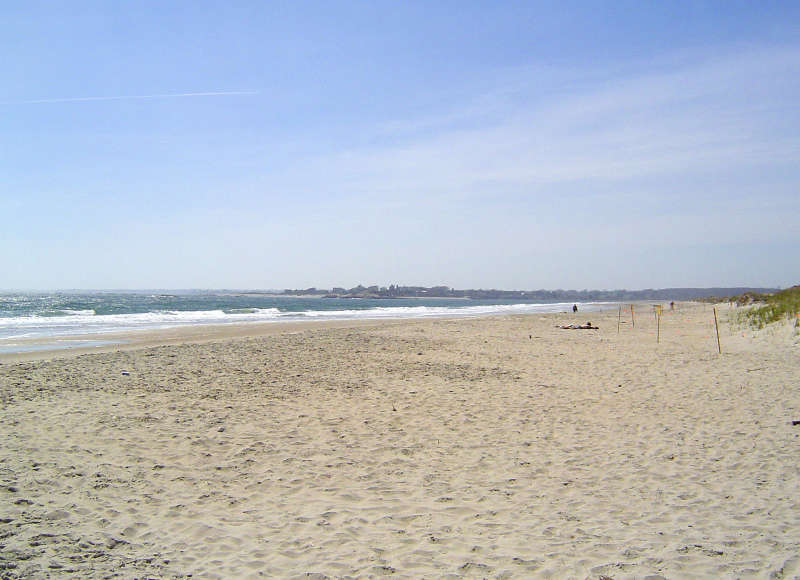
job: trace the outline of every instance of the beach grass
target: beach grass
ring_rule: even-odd
[[[760,329],[770,324],[788,319],[795,319],[797,324],[800,307],[800,286],[794,286],[774,294],[766,295],[746,294],[736,298],[737,303],[743,304],[754,303],[755,305],[739,314],[739,322]]]

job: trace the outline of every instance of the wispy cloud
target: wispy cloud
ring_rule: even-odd
[[[348,230],[392,254],[401,239],[404,252],[451,264],[454,255],[467,255],[478,265],[463,268],[490,273],[499,256],[552,264],[552,277],[561,283],[603,286],[609,282],[587,280],[585,271],[570,281],[557,263],[567,251],[600,260],[592,252],[602,249],[609,257],[624,252],[673,253],[687,248],[790,243],[797,238],[789,220],[798,210],[795,192],[800,146],[792,111],[798,84],[790,74],[800,61],[800,53],[793,48],[753,52],[741,51],[716,59],[696,59],[671,66],[608,73],[602,83],[573,83],[574,89],[553,91],[543,74],[523,70],[497,88],[499,95],[482,93],[419,116],[371,127],[376,135],[397,137],[316,156],[299,156],[282,171],[267,173],[252,199],[258,205],[273,192],[294,201],[290,214],[284,201],[274,216],[276,225],[316,211],[338,226],[336,230],[322,219],[304,235],[318,246],[335,237],[339,250],[359,251],[359,241],[348,239]],[[248,210],[229,222],[263,229],[263,214]],[[522,274],[506,282],[511,288],[531,285]],[[623,270],[614,284],[628,284]],[[601,263],[619,269],[611,257]],[[414,276],[425,266],[415,262]],[[543,255],[555,251],[559,259]]]
[[[0,105],[12,105],[45,104],[79,102],[108,101],[139,100],[202,97],[235,96],[250,96],[258,94],[258,91],[246,90],[248,91],[219,91],[175,93],[140,95],[95,96],[48,98],[10,101],[0,101]]]
[[[441,112],[444,123],[438,127],[430,118],[380,126],[379,131],[396,128],[404,137],[385,146],[338,151],[319,161],[318,171],[304,171],[305,175],[324,175],[327,183],[336,183],[353,195],[382,196],[423,197],[429,204],[433,197],[443,196],[446,202],[491,198],[524,190],[531,195],[557,187],[581,190],[580,182],[619,188],[654,188],[653,183],[666,177],[672,180],[762,172],[764,168],[797,163],[799,142],[792,130],[791,106],[798,87],[791,74],[800,61],[800,52],[792,48],[734,53],[726,57],[688,62],[659,70],[611,76],[604,83],[550,96],[546,84],[540,90],[525,70],[499,90],[517,95],[512,99],[477,96],[477,102],[493,104],[491,115],[468,103]]]

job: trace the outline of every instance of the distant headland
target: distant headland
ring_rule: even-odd
[[[277,294],[288,296],[310,296],[334,298],[365,298],[374,299],[419,298],[488,299],[504,299],[554,302],[563,301],[568,302],[650,300],[693,300],[713,298],[727,298],[750,292],[755,292],[764,294],[776,292],[778,288],[724,287],[700,288],[674,288],[631,290],[620,289],[614,290],[543,290],[456,289],[446,286],[434,286],[430,287],[393,285],[385,286],[364,286],[360,284],[352,288],[335,287],[330,289],[319,289],[315,287],[300,289],[286,289]]]

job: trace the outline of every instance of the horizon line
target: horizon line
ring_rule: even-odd
[[[130,288],[0,288],[0,293],[21,292],[136,292],[162,291],[183,292],[255,292],[281,294],[306,290],[313,288],[319,292],[343,287],[333,286],[329,288],[312,287],[304,288],[275,288],[197,287],[170,288],[166,287]],[[763,286],[741,285],[709,286],[675,286],[636,288],[603,288],[581,289],[558,288],[518,289],[486,288],[457,288],[443,285],[431,286],[405,285],[395,285],[399,288],[426,288],[446,287],[452,291],[486,291],[519,292],[634,292],[669,290],[725,290],[734,289],[757,290],[781,290],[795,287],[794,285],[784,286]],[[375,286],[388,288],[390,286],[370,285],[366,289]],[[344,288],[347,290],[358,287]]]

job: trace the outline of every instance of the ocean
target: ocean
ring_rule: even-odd
[[[216,324],[276,323],[311,320],[403,319],[441,317],[468,317],[503,314],[551,313],[571,310],[572,303],[550,303],[501,300],[473,300],[430,298],[388,299],[363,299],[279,296],[255,293],[150,291],[146,292],[100,292],[0,293],[0,354],[57,346],[58,339],[136,330],[162,329],[182,326]],[[578,303],[581,312],[594,311],[613,306],[607,303]],[[50,343],[52,338],[52,345],[29,347],[31,340]],[[63,347],[83,345],[70,339]]]

